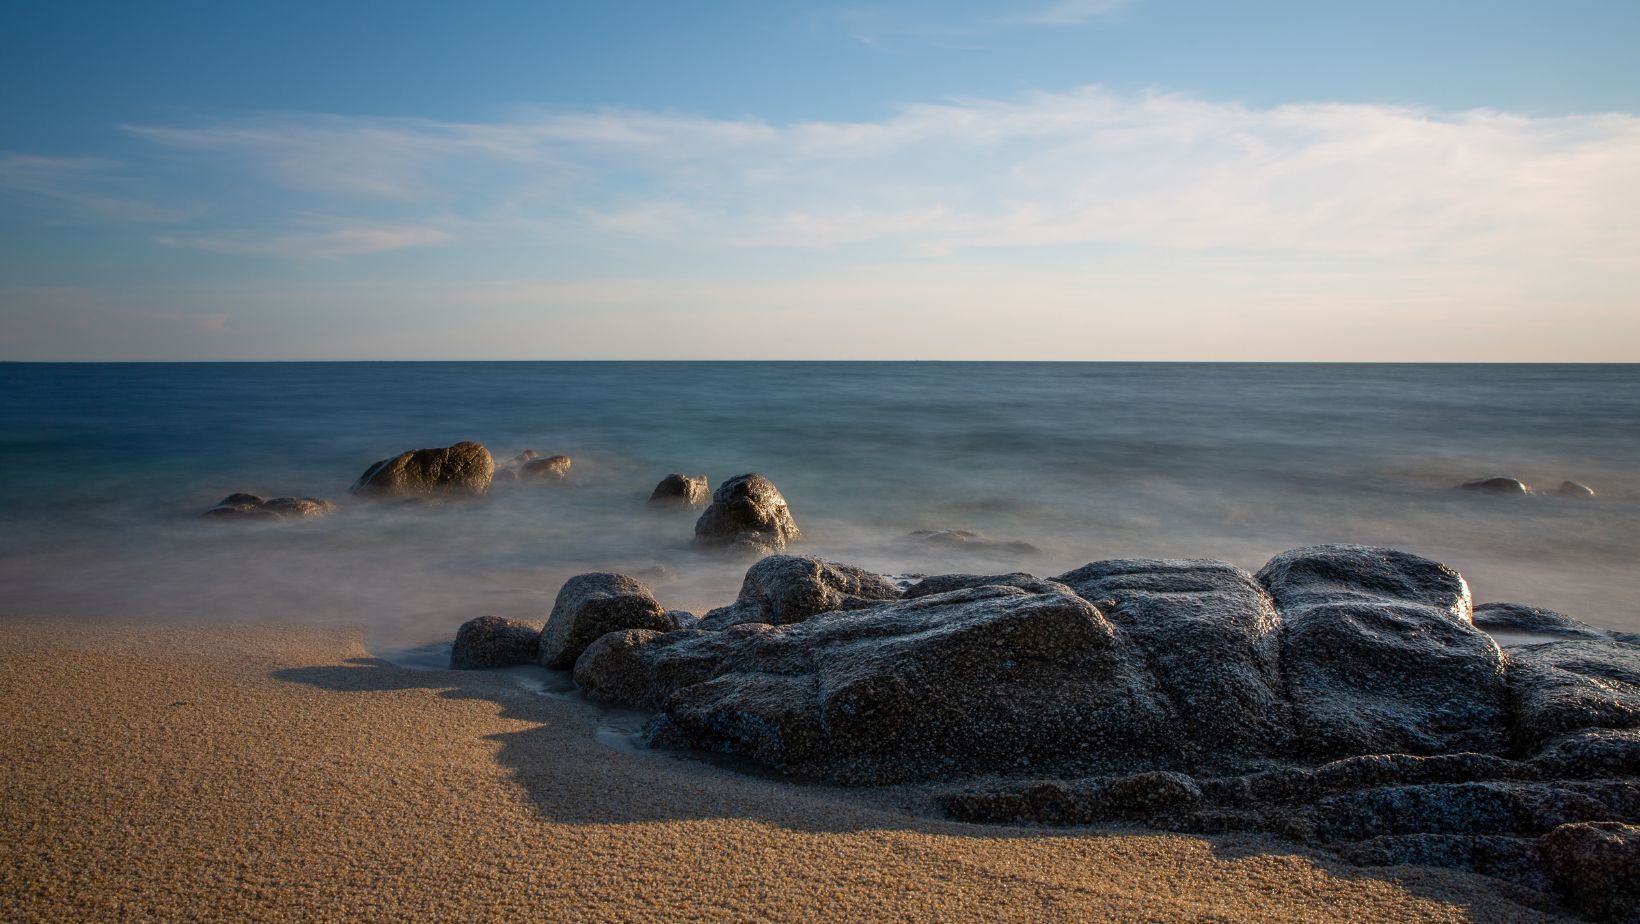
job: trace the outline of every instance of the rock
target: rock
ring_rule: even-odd
[[[1314,806],[1317,836],[1324,841],[1357,841],[1379,836],[1427,833],[1466,835],[1482,833],[1490,835],[1536,836],[1568,822],[1607,819],[1613,811],[1598,791],[1579,791],[1577,785],[1500,781],[1482,781],[1385,787],[1341,793],[1321,799]]]
[[[332,502],[317,498],[282,497],[267,499],[249,493],[234,493],[226,497],[211,509],[206,511],[203,516],[214,519],[311,519],[327,516],[335,511],[336,507]]]
[[[1489,633],[1520,633],[1534,635],[1564,636],[1604,640],[1610,636],[1605,631],[1562,614],[1518,603],[1490,603],[1474,607],[1473,624]]]
[[[517,467],[538,457],[539,453],[534,450],[524,450],[505,462],[505,467]]]
[[[1280,624],[1274,606],[1263,588],[1241,569],[1218,561],[1137,559],[1095,562],[1054,578],[1100,608],[1155,677],[1167,704],[1174,738],[1185,753],[1221,757],[1227,752],[1258,753],[1276,747],[1287,738],[1285,712],[1278,675]]]
[[[450,667],[460,669],[484,669],[516,666],[533,663],[536,659],[540,628],[490,615],[471,619],[459,627],[451,653]]]
[[[778,553],[800,535],[784,498],[774,484],[760,474],[752,473],[731,478],[718,487],[710,504],[696,523],[694,541],[697,547],[726,549],[763,554]]]
[[[1016,587],[1033,593],[1054,592],[1071,592],[1069,588],[1055,581],[1047,580],[1022,572],[1004,574],[982,575],[965,573],[929,576],[911,585],[904,590],[903,597],[909,599],[982,586],[1005,586]]]
[[[1563,482],[1552,492],[1558,496],[1580,499],[1590,499],[1596,497],[1596,492],[1588,486],[1578,482],[1568,480]]]
[[[1465,482],[1457,487],[1461,490],[1478,493],[1504,495],[1528,495],[1533,493],[1528,485],[1518,479],[1507,477],[1490,477]]]
[[[550,615],[540,634],[538,654],[540,662],[549,668],[570,669],[587,647],[607,633],[631,629],[645,629],[667,632],[677,628],[676,619],[663,609],[643,584],[625,575],[599,572],[573,576],[561,587]]]
[[[1420,834],[1382,836],[1347,846],[1338,852],[1348,861],[1363,866],[1427,866],[1462,870],[1503,879],[1513,884],[1540,892],[1549,892],[1554,886],[1544,868],[1538,840],[1511,836],[1434,834]]]
[[[719,629],[740,623],[755,622],[776,625],[796,623],[823,612],[858,609],[901,597],[899,589],[885,577],[853,566],[807,557],[773,555],[761,559],[747,571],[736,601],[729,606],[710,611],[698,623],[700,629]]]
[[[449,447],[409,451],[376,463],[366,470],[351,489],[354,494],[394,497],[427,497],[436,495],[469,496],[483,495],[488,491],[494,472],[493,460],[485,447],[475,442],[461,442]]]
[[[567,477],[572,466],[572,458],[562,454],[541,458],[532,459],[522,463],[518,470],[520,479],[539,479],[558,480]]]
[[[1507,680],[1514,699],[1516,743],[1529,749],[1572,731],[1589,728],[1640,729],[1640,650],[1603,641],[1568,640],[1510,649]]]
[[[1616,822],[1568,823],[1546,834],[1540,842],[1544,860],[1556,884],[1574,907],[1596,919],[1633,924],[1640,921],[1640,827]]]
[[[647,502],[654,508],[695,509],[706,503],[710,495],[710,488],[706,475],[686,475],[675,473],[666,475],[657,485]]]
[[[950,550],[980,554],[985,553],[1005,555],[1018,555],[1033,554],[1040,551],[1036,546],[1023,542],[994,540],[976,532],[960,529],[948,529],[928,530],[913,531],[906,538],[922,544]]]
[[[1635,774],[1640,768],[1640,728],[1612,729],[1595,727],[1582,729],[1554,739],[1543,745],[1531,761],[1547,777],[1571,779],[1613,777]]]
[[[745,639],[770,630],[767,625],[753,623],[733,627],[723,631],[705,631],[688,628],[671,632],[638,629],[607,633],[587,648],[574,663],[573,678],[587,698],[642,708],[661,709],[678,689],[707,681],[721,672],[729,659],[745,648]]]
[[[1306,755],[1322,758],[1371,753],[1400,752],[1419,754],[1465,751],[1496,752],[1505,748],[1508,694],[1502,653],[1494,641],[1472,625],[1470,590],[1461,576],[1440,563],[1391,549],[1336,545],[1297,549],[1275,556],[1256,576],[1273,600],[1282,620],[1281,663],[1297,749]]]
[[[1087,601],[1063,592],[1032,594],[1012,587],[983,587],[849,611],[822,613],[799,623],[753,631],[757,624],[742,625],[711,679],[674,690],[648,736],[652,745],[707,750],[750,757],[783,771],[853,783],[875,783],[967,773],[1079,758],[1134,759],[1159,749],[1166,730],[1165,714],[1142,671],[1120,655],[1115,628]]]

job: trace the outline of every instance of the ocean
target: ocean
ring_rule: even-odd
[[[1128,557],[1221,558],[1253,570],[1284,549],[1334,541],[1393,546],[1446,562],[1468,577],[1477,602],[1522,601],[1616,629],[1640,629],[1640,365],[601,362],[484,363],[400,363],[0,364],[0,612],[72,618],[272,620],[366,627],[373,644],[389,647],[446,640],[463,618],[486,613],[541,621],[563,579],[586,570],[624,571],[650,583],[665,606],[700,611],[732,600],[746,566],[691,550],[693,514],[652,512],[644,500],[666,473],[707,474],[713,485],[741,472],[761,471],[782,489],[805,538],[794,550],[901,575],[957,571],[1057,573],[1092,560]],[[427,506],[372,503],[347,492],[370,463],[405,450],[476,439],[503,460],[525,449],[575,458],[565,482],[499,482],[484,500]],[[342,508],[325,520],[271,523],[206,522],[199,513],[230,492],[328,497]],[[1568,478],[1594,487],[1597,498],[1487,496],[1451,490],[1459,482],[1495,474],[1551,489]],[[908,537],[928,529],[970,529],[998,544],[955,549]]]

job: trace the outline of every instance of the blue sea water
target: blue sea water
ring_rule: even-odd
[[[561,580],[581,570],[623,570],[647,580],[667,606],[699,610],[731,599],[746,565],[699,555],[689,548],[693,516],[656,514],[643,501],[667,472],[706,473],[713,481],[758,470],[781,486],[805,535],[801,550],[894,573],[1019,570],[1049,575],[1095,559],[1142,556],[1223,558],[1252,569],[1283,549],[1328,541],[1392,545],[1445,561],[1468,576],[1478,602],[1517,599],[1615,628],[1640,629],[1640,366],[914,363],[404,363],[0,364],[0,612],[144,618],[280,619],[362,626],[397,643],[445,638],[459,620],[481,612],[542,619]],[[487,444],[500,460],[525,449],[573,455],[574,471],[563,484],[501,483],[483,501],[430,507],[383,505],[352,498],[346,489],[370,463],[405,450],[471,439]],[[238,525],[202,521],[197,514],[232,491],[323,496],[343,505],[329,520]],[[1458,482],[1499,473],[1549,489],[1568,478],[1594,486],[1597,499],[1480,496],[1449,490]],[[952,527],[1033,546],[958,552],[906,539],[911,531]]]

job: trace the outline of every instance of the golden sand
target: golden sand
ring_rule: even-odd
[[[1362,870],[1273,841],[960,825],[907,813],[845,791],[746,776],[670,754],[613,750],[594,739],[601,712],[580,700],[531,693],[503,674],[405,670],[371,659],[358,633],[297,627],[192,626],[142,627],[0,618],[0,686],[5,738],[0,758],[0,920],[378,920],[691,921],[1088,920],[1385,921],[1551,920],[1517,902],[1494,880],[1434,870]]]

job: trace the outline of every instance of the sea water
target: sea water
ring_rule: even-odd
[[[137,619],[264,619],[366,627],[379,645],[411,646],[447,639],[462,619],[486,613],[541,621],[563,579],[586,570],[615,570],[639,576],[668,607],[698,611],[732,600],[747,563],[692,551],[693,514],[653,512],[644,500],[666,473],[707,474],[713,484],[746,471],[763,472],[784,492],[804,536],[796,550],[896,574],[1019,571],[1049,576],[1093,560],[1123,557],[1220,558],[1253,570],[1284,549],[1330,541],[1390,545],[1443,561],[1468,577],[1477,601],[1523,601],[1616,629],[1640,629],[1640,365],[1006,364],[1002,363],[403,363],[0,364],[0,613]],[[381,504],[347,494],[369,464],[402,451],[479,440],[501,461],[525,449],[572,455],[575,467],[564,482],[499,482],[484,500],[434,505]],[[325,520],[267,523],[203,521],[199,513],[232,491],[331,498],[342,507]],[[1508,474],[1547,490],[1569,478],[1595,487],[1596,499],[1488,496],[1451,490],[1460,481]],[[957,550],[907,538],[922,529],[969,529],[1006,544]]]

